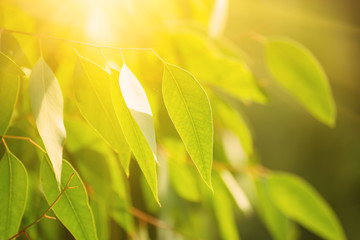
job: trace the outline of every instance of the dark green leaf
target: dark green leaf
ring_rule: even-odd
[[[23,216],[27,200],[28,178],[26,170],[20,160],[16,158],[13,154],[7,151],[2,158],[0,162],[0,195],[1,193],[0,202],[0,239],[5,240],[9,238],[17,233]]]
[[[0,75],[0,100],[1,98],[0,105],[0,136],[4,136],[6,132],[10,123],[11,119],[15,106],[19,90],[19,77],[17,76],[6,74],[1,72]]]
[[[93,214],[89,204],[86,189],[80,177],[70,163],[64,160],[63,162],[61,182],[61,190],[65,187],[71,175],[75,173],[68,187],[76,186],[78,188],[71,189],[67,189],[56,203],[52,209],[57,217],[72,234],[77,239],[85,239],[89,240],[93,239],[97,239],[96,231]],[[54,171],[47,155],[45,156],[42,162],[40,171],[41,177],[41,183],[45,197],[49,205],[53,203],[60,193],[56,180]]]

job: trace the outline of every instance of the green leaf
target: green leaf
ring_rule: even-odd
[[[166,64],[165,66],[162,87],[163,97],[165,105],[169,115],[185,146],[189,154],[207,185],[212,189],[211,182],[211,173],[213,154],[213,129],[212,114],[209,100],[203,88],[190,73],[180,68],[173,65]]]
[[[214,123],[219,122],[223,127],[228,129],[232,131],[237,136],[241,143],[243,149],[247,155],[247,157],[251,157],[253,153],[253,142],[252,138],[251,133],[245,121],[239,113],[233,108],[219,99],[214,99],[212,103],[214,114]]]
[[[197,180],[198,176],[195,169],[187,162],[188,155],[184,146],[180,141],[167,140],[164,144],[164,146],[169,155],[167,160],[170,179],[171,184],[178,195],[189,201],[197,202],[201,200],[201,196]]]
[[[272,74],[279,83],[291,93],[295,96],[298,101],[316,118],[320,121],[330,126],[334,126],[336,115],[336,109],[327,77],[323,69],[317,60],[305,47],[294,41],[282,39],[272,39],[266,43],[266,57],[268,66]]]
[[[1,98],[0,105],[0,136],[4,136],[6,132],[10,123],[17,99],[18,94],[19,90],[19,78],[18,76],[10,75],[1,72],[0,75],[0,100]]]
[[[314,188],[302,179],[293,175],[285,173],[272,173],[268,179],[268,186],[269,194],[271,199],[278,209],[280,209],[284,214],[298,222],[313,232],[326,239],[346,239],[341,226],[336,216],[330,207]]]
[[[27,200],[28,184],[28,179],[27,172],[21,161],[14,156],[11,152],[7,151],[2,158],[0,162],[0,195],[1,193],[0,202],[0,239],[4,240],[9,238],[17,233],[23,216]]]
[[[42,56],[34,66],[29,81],[29,91],[31,106],[36,122],[37,127],[53,166],[58,184],[60,184],[61,179],[62,157],[63,145],[66,137],[66,133],[63,121],[63,99],[61,89],[54,74],[51,69],[46,63]]]
[[[75,173],[68,187],[76,186],[78,188],[71,189],[67,189],[55,204],[52,209],[57,217],[76,239],[97,239],[96,231],[93,214],[89,204],[86,189],[80,177],[74,168],[70,164],[70,163],[64,160],[63,164],[61,182],[61,190],[65,187],[71,175]],[[41,176],[41,183],[45,197],[49,205],[53,203],[60,193],[52,166],[48,156],[44,156],[41,166],[40,172]]]
[[[111,68],[111,95],[116,114],[119,121],[125,137],[127,142],[129,145],[146,179],[157,202],[159,203],[158,196],[157,183],[156,166],[156,162],[155,157],[152,150],[149,145],[141,129],[135,120],[133,116],[127,106],[124,99],[119,83],[121,76],[119,78],[119,72]]]
[[[22,70],[11,58],[4,54],[5,53],[0,52],[0,71],[2,72],[6,72],[6,73],[15,75],[20,76],[24,76],[25,74]]]
[[[274,204],[270,198],[267,185],[267,180],[263,178],[259,178],[254,180],[255,185],[256,189],[258,203],[257,208],[259,212],[261,217],[270,233],[275,240],[288,240],[293,238],[290,237],[295,226],[290,221]]]
[[[120,156],[121,163],[127,175],[129,175],[129,170],[130,158],[127,157],[129,154],[130,149],[126,141],[119,123],[111,100],[110,83],[110,75],[102,68],[96,64],[80,56],[79,57],[80,61],[79,61],[75,70],[75,94],[78,107],[82,115],[104,140],[118,152]]]
[[[234,218],[232,204],[233,206],[232,200],[227,192],[226,188],[222,182],[220,177],[216,174],[214,174],[214,189],[213,204],[215,213],[222,238],[223,239],[234,239],[232,240],[240,239],[237,229],[236,223]]]
[[[143,88],[140,83],[135,76],[128,67],[124,63],[121,69],[119,80],[120,89],[127,107],[130,111],[132,116],[140,128],[153,153],[156,161],[156,146],[154,124],[153,119],[153,115],[145,92]]]
[[[206,37],[200,34],[188,31],[181,32],[177,32],[171,35],[175,49],[166,49],[167,51],[162,54],[169,62],[177,64],[193,74],[198,81],[202,84],[206,83],[206,86],[211,86],[217,90],[220,90],[237,99],[246,103],[254,101],[263,104],[267,102],[267,99],[247,64],[238,55],[237,57],[231,56],[223,51],[213,43]],[[173,52],[177,53],[171,56]],[[160,50],[164,48],[162,45]]]

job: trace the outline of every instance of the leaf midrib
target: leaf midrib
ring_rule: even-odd
[[[199,150],[201,157],[201,159],[204,159],[204,155],[201,146],[198,134],[196,130],[194,121],[189,109],[188,106],[187,102],[173,74],[168,66],[169,65],[165,65],[172,78],[173,79],[183,101],[186,109],[191,121],[192,127],[195,133],[195,136],[196,140]]]

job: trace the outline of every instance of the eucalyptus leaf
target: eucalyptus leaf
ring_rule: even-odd
[[[68,187],[77,187],[72,189],[67,189],[52,208],[53,211],[57,217],[76,239],[86,239],[88,240],[97,239],[97,235],[95,226],[94,217],[90,205],[89,205],[87,193],[84,185],[80,177],[76,171],[71,165],[70,163],[64,160],[63,163],[61,183],[61,190],[65,187],[72,174],[75,173]],[[42,162],[40,171],[41,177],[41,183],[46,200],[49,205],[53,203],[60,193],[56,180],[54,171],[47,155],[45,155]]]
[[[269,195],[268,184],[266,179],[262,178],[254,179],[257,197],[257,209],[261,218],[265,224],[271,235],[275,240],[290,240],[293,233],[295,227],[293,223],[275,206],[271,199]]]
[[[157,202],[159,203],[157,186],[156,163],[155,157],[151,148],[141,129],[134,118],[125,102],[119,83],[121,76],[119,78],[119,72],[111,68],[111,95],[116,114],[119,121],[125,137],[127,142],[129,145],[146,179]]]
[[[220,177],[216,174],[214,174],[214,190],[213,203],[214,209],[222,239],[234,239],[232,240],[240,239],[235,220],[233,213],[232,200],[229,195]]]
[[[156,146],[154,125],[153,116],[148,99],[144,90],[140,83],[135,76],[128,67],[124,63],[121,69],[120,74],[119,81],[120,89],[127,107],[130,111],[132,116],[140,128],[154,155],[156,161],[157,161],[156,154]]]
[[[320,121],[330,126],[335,126],[336,108],[327,77],[321,65],[320,64],[310,51],[300,44],[292,40],[288,40],[279,38],[275,38],[266,42],[266,56],[267,64],[272,74],[279,83],[287,90],[294,95],[299,102],[316,118]]]
[[[111,99],[110,84],[110,74],[106,72],[103,68],[87,59],[79,56],[79,61],[75,70],[75,93],[77,105],[81,113],[89,123],[107,143],[119,153],[120,157],[121,163],[127,175],[129,175],[129,170],[130,158],[126,157],[129,155],[130,149],[123,134],[120,124],[117,119],[113,104]]]
[[[18,76],[24,76],[25,74],[20,67],[16,64],[14,60],[13,60],[2,52],[0,52],[0,71],[3,72],[10,74],[12,74]]]
[[[2,158],[0,162],[0,195],[1,193],[0,202],[0,240],[5,240],[9,238],[17,233],[24,213],[27,200],[28,184],[28,177],[27,172],[24,166],[19,159],[10,152],[6,151]]]
[[[275,206],[283,212],[284,214],[298,222],[313,232],[326,239],[339,240],[346,239],[342,228],[335,214],[330,207],[315,189],[302,179],[294,175],[286,173],[272,173],[268,179],[268,189],[270,197]]]
[[[29,91],[31,106],[36,122],[37,127],[53,166],[58,184],[60,184],[61,179],[62,157],[63,145],[66,137],[66,133],[63,121],[63,98],[60,86],[54,74],[51,69],[46,63],[42,56],[34,66],[29,81]]]
[[[173,65],[166,64],[165,67],[162,88],[164,102],[169,115],[185,146],[189,154],[207,185],[212,189],[211,182],[211,172],[213,156],[213,129],[212,112],[208,98],[203,88],[190,73],[180,68]]]
[[[19,77],[14,75],[10,75],[5,73],[0,72],[0,100],[1,98],[0,105],[0,136],[4,136],[6,132],[10,123],[14,110],[18,95],[19,89]]]

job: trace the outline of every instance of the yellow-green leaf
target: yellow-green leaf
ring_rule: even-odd
[[[66,190],[53,207],[52,209],[56,216],[71,233],[75,239],[86,239],[88,240],[97,239],[95,224],[93,214],[89,204],[86,189],[80,177],[76,171],[71,165],[70,163],[64,160],[63,163],[61,182],[61,190],[65,187],[71,175],[75,173],[68,187],[72,187],[76,186],[76,188]],[[47,156],[44,156],[41,166],[40,172],[41,178],[41,183],[46,200],[49,205],[53,203],[60,193],[52,166]]]
[[[62,157],[63,145],[66,137],[66,133],[63,121],[63,98],[60,86],[54,74],[51,69],[46,63],[42,56],[34,66],[29,81],[29,92],[32,110],[35,118],[37,127],[53,166],[58,183],[60,184],[62,161]]]
[[[330,126],[335,125],[336,111],[335,105],[327,77],[323,69],[317,60],[310,51],[303,46],[296,42],[291,40],[277,39],[270,39],[266,44],[266,57],[268,66],[272,74],[279,83],[291,93],[295,96],[298,101],[316,118],[320,121]]]
[[[173,65],[166,64],[165,66],[162,86],[162,90],[164,102],[169,115],[185,146],[191,158],[200,172],[200,174],[209,187],[212,188],[211,183],[211,172],[213,156],[213,127],[212,114],[209,100],[203,88],[190,73],[180,68]]]
[[[294,224],[276,207],[270,198],[268,190],[268,186],[267,179],[259,178],[254,180],[257,196],[257,209],[259,212],[259,214],[270,233],[275,240],[290,240],[292,235],[294,231]]]
[[[10,75],[2,72],[0,72],[0,100],[1,98],[0,105],[0,136],[4,136],[6,132],[10,123],[11,119],[15,106],[19,90],[19,77],[14,75]]]
[[[5,53],[0,52],[0,71],[3,72],[19,76],[24,76],[25,74],[22,70],[11,58],[4,54]]]
[[[156,145],[154,125],[153,116],[148,99],[144,90],[140,83],[135,76],[124,62],[120,72],[119,81],[120,89],[127,107],[130,111],[132,116],[140,128],[154,155],[156,161]]]
[[[227,190],[220,177],[216,174],[214,174],[214,188],[213,203],[214,209],[222,239],[234,239],[232,240],[240,239],[235,220],[233,212],[232,204],[232,200],[229,195]]]
[[[20,160],[16,158],[13,154],[7,151],[3,156],[0,162],[0,195],[1,193],[0,202],[0,240],[5,240],[9,238],[17,233],[23,216],[27,200],[28,182],[28,178],[26,170]]]
[[[283,173],[272,173],[268,179],[268,190],[271,199],[278,209],[279,209],[286,215],[320,236],[326,239],[339,240],[346,239],[341,226],[335,214],[330,207],[315,189],[302,179],[294,175]]]
[[[129,175],[129,170],[130,158],[126,157],[129,153],[130,149],[125,139],[120,125],[117,119],[111,98],[110,85],[110,74],[108,73],[102,68],[96,64],[80,56],[75,72],[75,94],[78,107],[81,113],[89,123],[107,143],[119,153],[120,157],[121,163],[127,175]]]
[[[157,183],[156,166],[156,161],[152,150],[143,133],[141,129],[135,120],[129,109],[126,104],[119,83],[121,76],[119,78],[119,72],[111,68],[111,95],[116,114],[119,121],[125,137],[146,179],[157,202],[159,202],[158,197]]]

